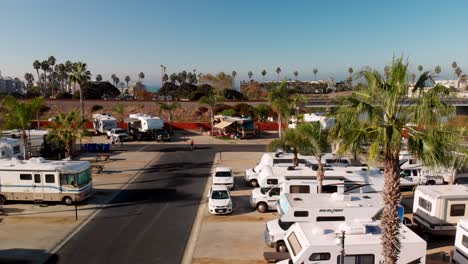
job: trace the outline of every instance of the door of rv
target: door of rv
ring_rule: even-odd
[[[34,200],[43,200],[44,196],[43,184],[43,180],[44,180],[41,173],[37,172],[35,172],[33,173],[34,179],[34,184],[33,188],[34,194]]]

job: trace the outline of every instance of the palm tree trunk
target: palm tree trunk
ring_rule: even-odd
[[[211,124],[210,123],[211,131],[211,135],[212,137],[214,133],[213,120],[214,122],[213,107],[210,108]]]
[[[294,152],[294,158],[293,163],[295,167],[298,166],[298,153],[296,149]]]
[[[65,145],[65,158],[68,159],[68,157],[71,161],[73,155],[72,151],[73,145],[73,141],[72,140],[68,141]]]
[[[278,137],[281,138],[282,132],[282,125],[281,116],[282,115],[278,114]]]
[[[24,151],[23,156],[24,160],[28,159],[27,150],[26,145],[27,147],[27,139],[26,130],[24,129],[22,129],[22,133],[23,145],[23,149]]]
[[[385,205],[381,222],[382,230],[382,234],[383,254],[385,259],[385,263],[392,264],[398,263],[397,262],[401,246],[399,235],[400,231],[400,222],[398,212],[398,206],[401,200],[400,183],[398,171],[399,171],[399,161],[398,156],[386,152],[384,162],[384,175],[385,179],[384,190],[384,203]]]
[[[317,191],[318,193],[322,193],[322,189],[324,176],[324,166],[320,158],[318,161],[317,179]]]
[[[84,119],[83,103],[82,89],[82,85],[80,83],[80,91],[79,89],[80,93],[80,111],[81,121],[85,120]]]
[[[38,77],[38,82],[41,87],[43,86],[41,85],[40,84],[41,80],[40,79],[39,69],[36,69],[36,70]],[[42,94],[42,87],[41,89],[41,96]]]

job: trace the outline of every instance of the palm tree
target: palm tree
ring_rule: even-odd
[[[348,70],[349,76],[348,78],[350,86],[352,87],[352,79],[353,81],[352,75],[354,71],[352,67],[349,67]]]
[[[441,72],[441,66],[437,65],[436,65],[434,69],[434,71],[438,76]]]
[[[382,240],[385,263],[397,263],[400,247],[399,227],[398,206],[401,200],[399,173],[399,154],[402,147],[401,132],[407,130],[408,138],[408,148],[414,156],[422,160],[425,164],[432,165],[446,162],[451,151],[447,146],[450,133],[444,126],[440,126],[441,116],[449,116],[453,109],[444,103],[444,99],[451,96],[451,92],[445,87],[438,85],[425,93],[423,89],[425,81],[432,81],[432,76],[427,72],[422,73],[414,86],[413,93],[415,92],[414,103],[404,106],[399,103],[408,98],[409,87],[408,80],[408,63],[400,59],[393,59],[388,78],[384,78],[376,71],[368,69],[360,73],[358,77],[363,77],[367,82],[367,87],[363,90],[343,99],[338,108],[334,110],[331,116],[335,118],[335,125],[333,129],[338,130],[338,138],[341,146],[353,144],[357,134],[364,133],[370,144],[369,153],[369,161],[379,159],[383,161],[385,182],[384,187],[384,197],[385,205],[382,218]],[[416,124],[416,128],[408,124]]]
[[[47,86],[47,71],[48,71],[50,66],[48,62],[49,61],[44,60],[41,64],[41,69],[43,70],[45,78],[44,79],[44,93],[46,92]]]
[[[170,103],[164,103],[160,102],[159,104],[158,102],[160,109],[160,113],[163,111],[167,112],[168,114],[170,124],[170,128],[171,134],[173,129],[172,124],[172,112],[177,108],[181,105],[180,104],[176,102]]]
[[[318,71],[318,70],[319,69],[315,68],[314,67],[313,72],[315,78],[315,82],[317,80],[317,76],[316,78]]]
[[[281,149],[284,151],[288,151],[292,152],[294,156],[293,161],[294,166],[298,166],[298,155],[303,147],[304,145],[305,139],[304,135],[300,133],[298,129],[287,128],[281,137],[270,142],[268,146],[270,151],[275,151]]]
[[[86,69],[86,63],[78,62],[73,70],[70,75],[69,78],[71,82],[76,83],[80,86],[80,113],[82,122],[84,120],[83,103],[83,93],[82,89],[83,85],[91,79],[91,75],[90,71]]]
[[[142,72],[140,72],[139,76],[139,80],[140,84],[142,80],[143,79],[145,78],[145,74]]]
[[[248,77],[250,81],[253,75],[252,71],[248,71]]]
[[[131,80],[129,76],[127,75],[125,78],[125,79],[127,86],[127,90],[129,88],[129,84],[130,80]]]
[[[455,73],[458,79],[457,85],[457,89],[461,88],[460,87],[460,77],[462,73],[462,71],[460,67],[459,66],[455,69]]]
[[[293,73],[295,77],[295,78],[297,82],[297,78],[299,74],[299,73],[296,69]]]
[[[31,127],[31,122],[43,104],[44,100],[43,97],[38,97],[28,101],[18,100],[10,96],[6,96],[0,103],[4,109],[1,114],[1,117],[6,127],[17,128],[21,130],[22,135],[24,155],[24,159],[28,159],[28,152],[25,147],[29,145],[28,144],[26,130]]]
[[[63,82],[66,72],[66,67],[63,63],[59,63],[57,69],[58,67],[58,76],[60,80],[59,81],[59,87],[62,92],[64,90],[63,86]]]
[[[419,65],[418,68],[418,70],[420,73],[421,74],[423,70],[423,66],[421,65]]]
[[[25,73],[24,77],[27,83],[28,90],[29,89],[31,89],[33,87],[34,83],[34,77],[32,73]]]
[[[61,112],[58,113],[50,127],[51,128],[48,137],[50,141],[54,142],[58,145],[64,147],[65,151],[65,158],[70,159],[73,157],[73,144],[76,139],[81,139],[84,134],[85,123],[86,121],[80,117],[76,111],[72,111],[67,113]]]
[[[276,68],[276,72],[278,76],[278,83],[280,81],[280,77],[281,69],[282,68],[278,67]]]
[[[271,89],[268,95],[269,102],[273,110],[277,113],[278,119],[278,135],[281,139],[282,131],[282,119],[287,118],[290,114],[290,106],[291,96],[294,92],[294,90],[287,88],[287,84],[284,80],[283,82],[276,86]]]
[[[231,74],[233,80],[233,84],[232,86],[234,89],[235,85],[235,79],[237,75],[237,73],[234,69]]]
[[[454,61],[454,63],[453,61],[451,65],[454,71],[454,74],[456,74],[455,71],[457,67],[458,67],[457,62]]]
[[[40,70],[41,68],[41,62],[40,62],[37,60],[36,59],[33,63],[33,67],[36,71],[37,72],[38,82],[40,82],[39,68]]]
[[[263,69],[261,73],[261,74],[263,78],[263,82],[265,82],[265,77],[267,73],[265,69]]]
[[[118,103],[114,105],[113,110],[114,111],[115,111],[120,119],[118,120],[121,122],[125,121],[124,120],[125,108],[125,104],[121,103]]]
[[[314,122],[312,123],[304,123],[298,124],[296,130],[304,137],[303,144],[301,148],[301,153],[314,156],[317,160],[318,165],[317,174],[318,193],[322,193],[322,185],[324,177],[324,163],[322,163],[322,158],[327,152],[329,145],[329,131],[326,129],[322,129],[319,122]]]
[[[210,109],[211,135],[213,135],[214,127],[213,128],[214,114],[214,107],[216,106],[217,102],[217,100],[216,95],[212,94],[206,96],[204,96],[199,99],[198,104],[203,105],[208,105]]]

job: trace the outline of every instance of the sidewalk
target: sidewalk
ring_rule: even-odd
[[[105,166],[102,174],[93,174],[94,195],[86,204],[78,205],[78,221],[75,220],[75,207],[54,203],[43,207],[30,203],[12,203],[4,206],[4,214],[0,215],[0,258],[0,263],[16,261],[25,261],[23,263],[36,263],[50,256],[50,252],[63,240],[99,209],[104,208],[113,196],[147,165],[160,156],[159,152],[138,152],[121,151],[112,153],[110,161],[100,162]],[[84,160],[94,159],[95,155],[84,155],[79,159]],[[146,147],[143,144],[141,149]]]

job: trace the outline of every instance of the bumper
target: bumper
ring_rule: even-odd
[[[456,231],[456,224],[447,223],[435,224],[430,223],[421,218],[416,215],[415,215],[413,219],[413,220],[417,225],[420,228],[425,232],[436,235],[448,235],[450,236],[455,235]]]
[[[232,207],[227,207],[223,208],[209,208],[209,213],[212,214],[219,215],[228,214],[232,213]]]
[[[221,183],[218,183],[214,185],[224,185],[229,189],[233,189],[234,187],[234,183],[224,183],[226,184]]]

